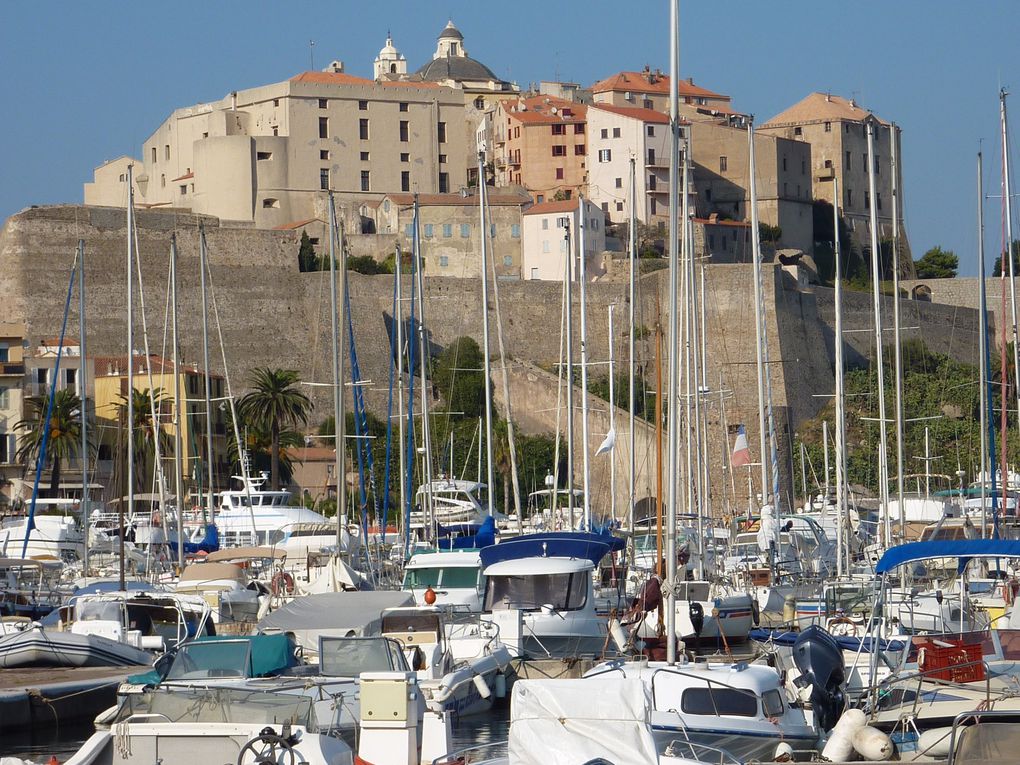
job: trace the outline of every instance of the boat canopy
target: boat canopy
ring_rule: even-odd
[[[958,558],[961,571],[971,558],[1020,557],[1020,541],[1014,540],[962,539],[964,540],[945,540],[908,543],[894,547],[886,551],[876,566],[876,574],[884,574],[901,565],[915,561],[939,558]]]
[[[206,558],[206,562],[228,562],[243,561],[255,559],[284,559],[287,554],[286,550],[266,546],[256,547],[248,546],[222,549],[211,552]]]
[[[596,534],[585,532],[551,532],[519,536],[498,544],[481,549],[479,554],[483,570],[495,563],[532,557],[548,557],[586,559],[597,565],[608,552],[622,550],[625,544],[623,539],[604,534]]]

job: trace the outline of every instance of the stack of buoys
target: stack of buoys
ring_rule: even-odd
[[[890,759],[894,752],[894,746],[889,736],[878,729],[866,724],[867,718],[864,712],[858,709],[850,709],[845,712],[836,723],[821,753],[822,759],[831,762],[845,762],[850,760],[852,754],[856,754],[866,761],[885,761]]]

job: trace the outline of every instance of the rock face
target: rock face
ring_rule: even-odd
[[[293,367],[309,382],[330,383],[329,274],[298,272],[299,236],[293,232],[234,228],[181,211],[138,211],[138,239],[150,353],[171,353],[163,344],[171,237],[177,241],[180,336],[185,360],[202,365],[198,226],[205,226],[215,307],[210,306],[211,364],[213,371],[227,372],[234,396],[243,392],[248,373],[256,366]],[[79,238],[85,241],[87,314],[90,355],[126,353],[126,243],[124,210],[100,207],[59,206],[27,209],[7,220],[0,234],[0,321],[26,322],[30,349],[43,337],[59,334],[68,278]],[[724,425],[746,424],[753,461],[759,459],[752,269],[747,265],[706,265],[704,318],[706,343],[704,449],[714,489],[713,508],[747,508],[747,475],[725,476],[721,471],[733,437],[724,437]],[[802,290],[779,268],[768,267],[764,278],[770,377],[785,502],[791,465],[790,440],[800,422],[817,414],[833,391],[834,308],[831,289]],[[560,354],[562,284],[551,282],[500,281],[498,288],[506,353],[512,359],[550,370]],[[394,299],[393,277],[349,275],[352,321],[368,405],[378,416],[385,417]],[[426,276],[424,282],[427,341],[434,353],[462,334],[481,339],[481,287],[478,280]],[[921,337],[934,349],[971,363],[976,360],[977,316],[971,309],[904,301],[904,338]],[[609,304],[616,304],[614,348],[618,372],[627,371],[627,284],[591,283],[587,288],[588,356],[594,378],[607,374]],[[643,276],[636,292],[637,366],[655,386],[655,325],[667,328],[667,272]],[[524,367],[513,372],[517,380],[547,389],[544,397],[510,393],[516,416],[530,431],[555,429],[555,379]],[[872,353],[870,296],[846,292],[844,340],[849,363],[866,363]],[[625,508],[628,467],[626,415],[617,411],[617,508]],[[638,497],[654,489],[655,450],[646,442],[638,445]],[[609,470],[592,457],[593,501],[608,506]],[[593,396],[590,406],[599,413],[588,443],[592,453],[605,435],[606,404]],[[308,388],[316,406],[312,421],[318,422],[331,412],[329,387]],[[494,293],[490,284],[488,306],[496,355]],[[136,301],[136,348],[142,349],[142,313]],[[406,316],[412,281],[405,275],[402,285]],[[574,290],[574,332],[580,328],[578,289]],[[686,384],[686,361],[680,356],[681,388]],[[891,326],[891,302],[885,306],[883,322]],[[668,366],[663,353],[662,372],[665,386]]]

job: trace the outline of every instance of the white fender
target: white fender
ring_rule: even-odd
[[[621,653],[625,653],[627,644],[627,640],[626,635],[619,620],[615,618],[609,620],[608,625],[609,633],[617,649]]]
[[[917,744],[917,751],[926,755],[937,758],[948,757],[950,750],[951,726],[934,728],[923,731],[920,735]]]
[[[889,736],[876,728],[869,726],[864,726],[854,730],[851,737],[853,748],[865,761],[884,761],[890,759],[895,748]]]
[[[866,722],[866,715],[862,710],[850,709],[845,712],[837,722],[831,733],[829,739],[821,753],[823,758],[831,762],[846,762],[854,750],[852,741],[854,732],[859,729],[864,727]]]

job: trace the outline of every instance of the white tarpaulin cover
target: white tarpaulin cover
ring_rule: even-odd
[[[609,676],[584,679],[518,680],[513,686],[508,754],[510,765],[580,765],[598,757],[606,758],[615,765],[654,765],[658,761],[655,744],[646,721],[652,703],[645,685],[639,678],[628,678],[615,673]]]

